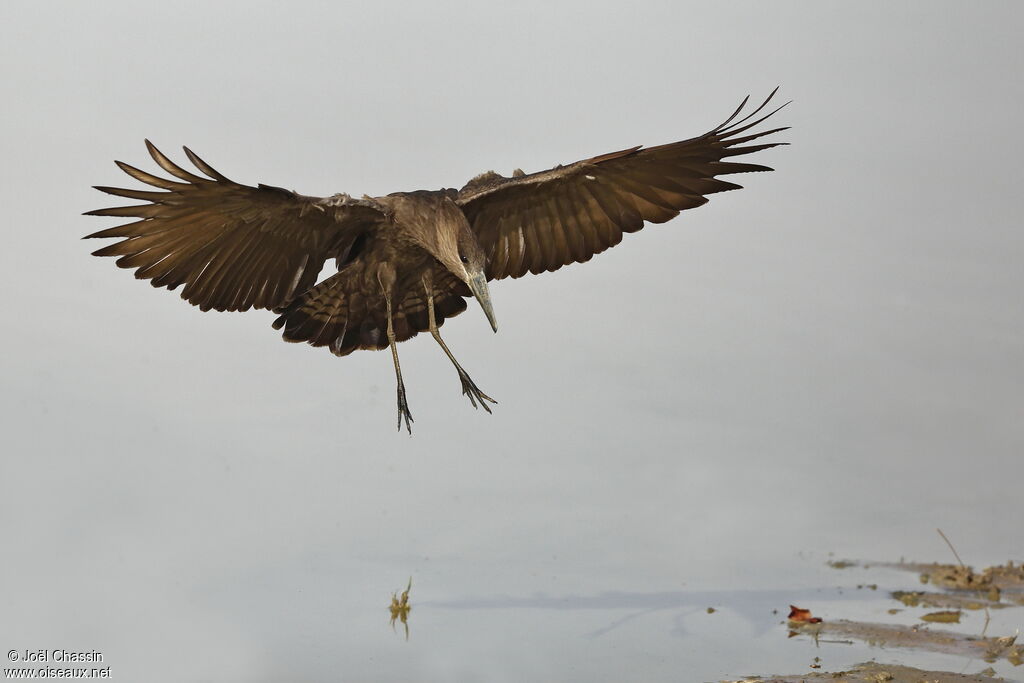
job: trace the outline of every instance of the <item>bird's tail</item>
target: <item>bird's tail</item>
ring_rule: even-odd
[[[327,347],[334,355],[345,356],[359,349],[377,350],[387,348],[387,307],[382,291],[377,287],[366,288],[362,270],[356,262],[308,290],[279,311],[280,315],[273,323],[274,329],[283,329],[283,338],[290,342],[306,342],[314,346]],[[416,288],[399,293],[394,309],[392,321],[397,343],[430,329],[425,293]],[[465,297],[471,293],[463,286],[452,285],[440,288],[435,300],[435,313],[438,324],[466,309]]]

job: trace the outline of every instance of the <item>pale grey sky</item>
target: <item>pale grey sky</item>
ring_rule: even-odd
[[[977,564],[1023,557],[1019,495],[1024,466],[1024,250],[1019,207],[1024,9],[1019,3],[359,3],[5,3],[0,8],[0,192],[7,225],[0,264],[8,310],[2,318],[2,536],[0,644],[12,648],[94,648],[104,651],[118,681],[395,680],[611,680],[639,670],[651,681],[671,679],[683,665],[703,680],[759,670],[771,647],[729,649],[727,640],[652,626],[585,639],[618,614],[491,613],[421,607],[408,645],[391,636],[382,605],[414,575],[414,599],[429,602],[705,588],[798,588],[818,580],[818,561],[829,551],[856,557],[946,559],[933,529],[940,525]],[[185,143],[234,180],[285,186],[309,194],[371,194],[459,185],[483,170],[537,170],[607,151],[691,137],[720,122],[746,94],[761,98],[777,85],[793,104],[777,116],[791,145],[757,155],[777,172],[739,177],[745,188],[641,232],[587,264],[491,287],[500,327],[495,336],[476,306],[445,326],[446,340],[483,390],[500,401],[493,416],[471,409],[446,358],[427,336],[400,346],[415,435],[396,434],[393,374],[388,353],[361,352],[346,358],[280,340],[270,313],[206,314],[95,257],[80,236],[114,223],[79,214],[110,203],[89,186],[126,184],[112,159],[151,169],[142,141],[146,136],[175,158]]]

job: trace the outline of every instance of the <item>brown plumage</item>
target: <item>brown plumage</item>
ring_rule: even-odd
[[[105,193],[144,201],[139,205],[91,211],[88,215],[128,217],[134,221],[87,236],[122,239],[93,253],[99,256],[118,256],[117,264],[157,287],[182,288],[181,297],[204,310],[271,309],[279,314],[273,324],[288,341],[327,347],[339,357],[358,349],[391,349],[398,382],[399,425],[411,422],[395,344],[429,330],[457,368],[465,395],[488,411],[493,400],[478,389],[448,349],[437,330],[444,320],[466,310],[466,298],[476,297],[496,332],[487,281],[555,270],[573,262],[586,262],[647,222],[661,223],[707,202],[707,195],[740,187],[717,176],[772,169],[765,166],[725,160],[786,143],[747,143],[785,128],[748,132],[779,109],[758,118],[776,91],[751,113],[737,120],[748,99],[722,124],[697,138],[650,148],[634,147],[528,175],[516,170],[511,178],[487,171],[457,190],[421,191],[358,199],[343,194],[321,199],[262,184],[252,187],[230,181],[185,147],[186,156],[206,178],[179,167],[146,140],[150,155],[175,181],[155,176],[116,161],[129,176],[163,191],[145,191],[96,186]],[[321,267],[334,258],[339,272],[316,284]]]

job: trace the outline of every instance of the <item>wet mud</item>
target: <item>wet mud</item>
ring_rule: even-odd
[[[975,674],[925,670],[903,665],[872,662],[857,665],[848,670],[824,671],[817,657],[809,665],[810,671],[801,674],[746,678],[751,682],[842,681],[880,683],[888,681],[914,683],[943,683],[969,681],[987,682],[1021,679],[998,678],[992,665],[1018,667],[1024,663],[1024,642],[1018,643],[1017,633],[987,634],[991,610],[1020,609],[1024,604],[1024,565],[1012,562],[979,570],[961,564],[868,562],[838,559],[827,564],[838,570],[854,568],[887,568],[917,574],[917,583],[928,587],[920,590],[896,590],[888,594],[895,603],[887,612],[903,623],[879,623],[822,617],[803,607],[791,606],[787,623],[790,638],[806,638],[816,643],[864,643],[880,649],[880,660],[893,650],[938,653],[963,657],[978,664],[980,670]],[[984,611],[984,623],[979,633],[963,633],[942,627],[947,624],[959,624],[966,613]]]
[[[906,666],[880,664],[873,661],[855,666],[849,670],[837,672],[817,672],[795,675],[745,678],[733,683],[802,683],[806,681],[830,681],[834,683],[998,683],[1006,680],[992,676],[989,672],[983,671],[973,675],[938,671],[929,671]]]

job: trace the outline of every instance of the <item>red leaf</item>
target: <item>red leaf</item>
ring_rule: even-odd
[[[822,619],[817,617],[813,617],[810,610],[804,609],[790,604],[791,611],[788,617],[789,621],[795,622],[816,623],[822,622]]]

